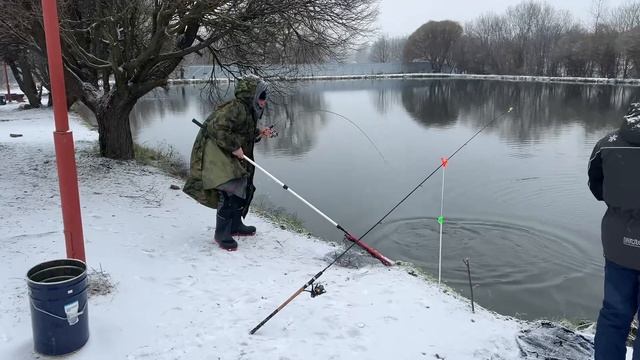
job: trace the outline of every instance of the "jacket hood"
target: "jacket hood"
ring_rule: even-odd
[[[259,107],[258,102],[261,93],[268,93],[268,84],[257,76],[253,75],[249,75],[237,81],[235,89],[235,97],[241,100],[251,107],[257,119],[261,118],[264,110]]]
[[[629,108],[627,115],[624,116],[623,122],[620,128],[620,136],[626,141],[632,144],[640,146],[640,103],[632,103]]]

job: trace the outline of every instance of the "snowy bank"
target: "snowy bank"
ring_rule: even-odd
[[[170,185],[182,185],[181,181],[163,174],[158,169],[127,162],[97,158],[94,152],[97,134],[84,126],[73,113],[70,120],[76,144],[86,251],[89,267],[109,274],[115,288],[110,294],[91,297],[89,306],[91,337],[87,345],[68,359],[406,359],[520,359],[520,353],[516,339],[525,324],[478,308],[472,315],[468,302],[408,273],[404,267],[387,268],[377,265],[354,269],[332,267],[321,279],[329,292],[314,299],[301,295],[253,336],[247,333],[292,293],[326,265],[325,255],[336,249],[334,245],[285,230],[251,214],[247,221],[260,229],[256,237],[239,240],[240,248],[238,252],[224,252],[212,243],[215,212],[197,204],[180,191],[170,190]],[[64,241],[52,134],[53,128],[52,112],[47,109],[19,111],[15,105],[0,106],[0,148],[1,170],[0,259],[3,264],[0,285],[4,292],[0,302],[0,359],[22,360],[44,358],[33,352],[28,296],[25,275],[28,269],[41,262],[65,257]]]
[[[300,81],[323,80],[336,80],[399,79],[434,79],[478,80],[497,81],[522,82],[557,83],[591,84],[604,85],[621,85],[640,86],[640,79],[597,78],[571,77],[519,76],[521,75],[487,75],[465,74],[427,73],[401,73],[399,74],[373,74],[351,75],[323,76],[304,76],[276,77],[276,80],[283,81]],[[173,85],[184,84],[197,84],[208,83],[212,81],[211,79],[172,79],[168,82]],[[218,78],[213,81],[228,82],[229,79]]]

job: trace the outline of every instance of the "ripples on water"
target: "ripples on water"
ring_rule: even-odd
[[[500,294],[502,302],[514,306],[503,306],[503,311],[509,307],[512,315],[519,314],[524,317],[533,318],[544,314],[526,313],[523,309],[536,308],[530,303],[543,302],[561,312],[563,308],[569,308],[575,303],[585,303],[578,289],[573,289],[575,298],[568,300],[557,294],[567,290],[565,286],[576,287],[566,284],[573,279],[585,278],[590,274],[600,270],[600,263],[591,256],[585,243],[560,233],[527,226],[490,220],[448,218],[444,226],[443,239],[443,280],[466,295],[468,291],[466,268],[461,259],[470,257],[472,266],[472,277],[477,285],[476,300],[490,308],[496,295],[491,288],[513,288],[510,292]],[[435,274],[438,270],[439,226],[434,217],[402,219],[383,223],[371,241],[374,245],[386,248],[393,247],[396,253]]]

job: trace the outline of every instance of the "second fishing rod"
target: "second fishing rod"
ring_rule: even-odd
[[[269,315],[250,331],[250,334],[254,334],[279,312],[304,291],[310,292],[313,298],[324,293],[325,291],[324,287],[314,285],[317,280],[330,268],[334,265],[358,243],[356,241],[349,246],[330,263],[323,269],[315,275],[295,292],[284,302]],[[392,213],[409,198],[447,163],[443,160],[440,165],[436,168],[393,207],[368,230],[359,238],[360,241],[370,233],[388,217]],[[482,127],[472,136],[451,154],[449,157],[445,158],[447,162],[454,157],[467,145],[488,127],[509,113],[513,112],[513,107],[508,107],[510,108],[497,116]],[[306,290],[310,285],[312,287],[310,291]]]

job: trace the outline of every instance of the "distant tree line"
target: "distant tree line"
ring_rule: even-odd
[[[390,38],[382,36],[374,42],[370,49],[369,60],[373,62],[393,62],[399,59],[406,63],[420,61],[430,62],[434,72],[453,72],[483,74],[499,74],[545,76],[601,77],[614,78],[640,77],[640,1],[631,1],[614,9],[607,9],[604,5],[604,0],[595,0],[592,4],[592,18],[589,25],[582,24],[567,11],[558,9],[546,2],[527,0],[506,10],[503,14],[487,13],[464,25],[453,21],[430,21],[420,27],[407,38]],[[404,44],[399,47],[390,44]]]

